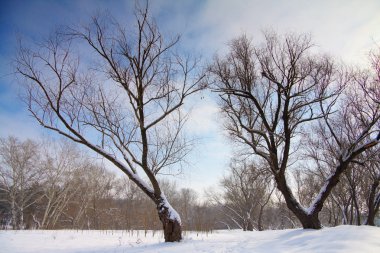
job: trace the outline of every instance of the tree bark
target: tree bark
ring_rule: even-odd
[[[262,205],[261,204],[258,218],[258,229],[259,231],[263,231],[264,230],[262,224],[262,219],[264,206]]]
[[[18,229],[19,229],[23,230],[24,228],[24,209],[22,206],[20,209],[19,227]]]
[[[162,221],[162,225],[164,232],[165,242],[178,242],[182,240],[182,229],[181,225],[176,219],[172,219],[169,214],[168,210],[164,211],[158,211],[158,215],[160,218],[161,223]]]
[[[253,231],[254,230],[253,225],[251,220],[249,219],[247,223],[247,229],[245,230],[249,231]]]
[[[182,230],[181,223],[176,218],[171,215],[171,210],[162,202],[160,202],[157,206],[158,213],[160,221],[162,222],[164,234],[165,242],[178,242],[182,240]]]
[[[320,220],[319,221],[318,213],[312,213],[314,214],[303,216],[297,216],[301,223],[304,229],[321,229],[322,227]]]
[[[11,207],[11,213],[12,219],[11,217],[12,228],[15,229],[13,230],[18,229],[17,218],[17,213],[15,203],[15,202],[12,198]]]

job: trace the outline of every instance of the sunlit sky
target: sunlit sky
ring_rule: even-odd
[[[151,11],[161,30],[168,35],[181,34],[181,48],[197,55],[202,55],[205,62],[209,62],[216,53],[220,54],[226,51],[228,41],[244,33],[259,44],[261,36],[261,31],[269,29],[282,33],[291,32],[310,33],[317,50],[330,54],[338,60],[358,65],[366,64],[366,56],[370,50],[380,46],[380,0],[320,0],[316,1],[286,0],[268,1],[248,0],[153,0],[150,1]],[[46,36],[58,25],[69,25],[88,22],[90,16],[99,11],[107,10],[120,21],[130,21],[134,1],[114,1],[82,0],[61,1],[45,0],[0,0],[0,137],[12,135],[22,138],[36,138],[47,133],[31,117],[18,97],[19,87],[12,73],[11,62],[15,52],[17,39],[38,40]],[[204,99],[194,101],[188,127],[199,140],[195,151],[188,157],[189,165],[184,168],[183,174],[174,178],[180,187],[192,187],[202,194],[203,190],[216,185],[225,173],[233,153],[223,131],[216,100],[205,92]]]

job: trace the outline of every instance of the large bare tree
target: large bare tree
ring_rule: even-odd
[[[156,204],[159,217],[163,225],[165,241],[181,241],[181,222],[179,216],[169,203],[157,179],[158,174],[163,170],[182,161],[184,157],[189,151],[192,143],[181,133],[186,118],[180,110],[186,98],[204,88],[202,81],[204,76],[199,69],[199,59],[181,56],[175,53],[175,45],[179,42],[179,37],[166,41],[155,23],[150,17],[147,4],[145,8],[137,7],[135,11],[135,24],[125,28],[110,17],[102,16],[94,17],[88,26],[76,28],[69,28],[54,34],[46,41],[28,48],[21,46],[16,59],[16,69],[28,84],[26,99],[30,112],[41,125],[87,147],[106,159],[122,171]]]
[[[366,108],[361,108],[353,96],[347,93],[340,99],[344,88],[364,93],[359,84],[343,71],[337,71],[330,59],[325,56],[311,54],[312,44],[309,36],[292,34],[281,37],[272,33],[266,33],[264,43],[260,46],[254,46],[246,36],[239,37],[230,43],[230,52],[222,58],[218,57],[210,68],[213,78],[215,90],[220,93],[222,110],[227,120],[226,127],[233,139],[242,145],[246,155],[254,155],[265,162],[271,170],[278,189],[283,195],[288,208],[296,215],[304,228],[322,228],[318,215],[331,191],[337,184],[341,175],[352,161],[363,152],[379,142],[380,135],[376,126],[380,116],[378,108],[369,96],[363,97]],[[303,207],[295,197],[287,179],[287,171],[300,165],[302,153],[300,149],[302,141],[306,141],[305,135],[313,134],[311,125],[319,123],[323,125],[327,138],[337,149],[337,156],[333,160],[331,172],[326,178],[319,192],[311,202],[308,208]],[[354,133],[342,130],[342,136],[336,135],[340,128],[334,128],[332,121],[340,120],[344,113],[341,109],[346,109],[348,119],[359,129]]]

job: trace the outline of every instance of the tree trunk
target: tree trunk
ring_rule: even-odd
[[[321,229],[322,227],[321,223],[318,216],[318,213],[316,213],[314,214],[308,215],[300,217],[297,216],[301,223],[304,229]]]
[[[19,225],[19,229],[23,230],[24,228],[24,209],[22,206],[20,209],[20,216]]]
[[[304,229],[321,229],[322,227],[318,216],[319,212],[319,210],[315,210],[309,214],[306,211],[297,201],[294,197],[291,191],[287,185],[285,180],[284,177],[278,177],[280,178],[276,178],[277,186],[277,187],[281,192],[283,195],[288,208],[291,210],[298,219],[302,225]]]
[[[309,210],[305,210],[295,198],[290,188],[288,187],[284,173],[280,173],[275,176],[277,187],[283,195],[286,202],[287,206],[296,216],[302,224],[303,228],[308,229],[321,229],[322,227],[318,215],[322,209],[325,201],[330,194],[333,188],[338,184],[340,176],[343,172],[347,170],[349,163],[359,154],[365,150],[359,149],[347,159],[340,161],[335,170],[326,180],[319,193],[315,199],[310,206]],[[380,133],[378,137],[380,138]]]
[[[163,225],[163,227],[165,242],[178,242],[182,240],[182,229],[178,214],[177,213],[169,204],[166,200],[167,199],[162,199],[157,205],[157,207],[159,218]]]
[[[263,231],[262,220],[264,206],[262,205],[261,204],[258,218],[258,229],[259,231]]]
[[[253,231],[254,230],[253,227],[252,221],[249,219],[247,223],[247,231]]]
[[[372,207],[369,210],[367,219],[365,225],[374,226],[375,226],[374,220],[375,216],[375,213]]]
[[[12,227],[14,230],[17,229],[18,229],[17,218],[17,213],[15,203],[12,199],[11,206],[11,217],[12,215],[11,219]]]
[[[368,212],[368,216],[365,225],[375,226],[375,225],[374,221],[377,210],[375,210],[379,208],[380,196],[380,192],[376,197],[376,192],[377,188],[379,185],[380,181],[380,177],[376,178],[378,179],[375,179],[371,186],[370,194],[367,202]]]
[[[289,209],[293,212],[298,219],[302,225],[303,228],[306,229],[321,229],[322,227],[321,223],[318,216],[319,212],[315,211],[309,214],[302,208],[300,208],[297,206],[295,206],[290,202],[289,206],[288,204]]]

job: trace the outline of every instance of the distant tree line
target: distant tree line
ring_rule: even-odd
[[[15,229],[131,229],[161,229],[161,223],[155,214],[156,210],[154,205],[139,188],[128,179],[119,177],[105,169],[101,163],[97,162],[87,154],[71,143],[46,141],[40,142],[28,140],[21,141],[13,137],[0,140],[0,216],[2,229],[10,228]],[[214,208],[201,203],[193,190],[185,188],[180,189],[168,181],[161,181],[168,197],[182,215],[182,223],[185,229],[203,231],[212,230],[215,219],[211,213]]]
[[[81,150],[75,145],[66,141],[60,142],[48,140],[38,141],[27,140],[23,141],[13,137],[0,139],[0,211],[1,229],[114,229],[137,230],[161,230],[161,224],[155,213],[155,207],[142,191],[126,178],[119,177],[105,169],[104,165]],[[217,229],[242,229],[246,231],[258,230],[294,228],[301,224],[286,206],[282,195],[276,188],[268,172],[257,164],[233,160],[230,165],[229,174],[222,179],[218,188],[206,192],[205,197],[201,199],[194,190],[187,188],[178,188],[176,184],[166,180],[160,181],[163,188],[182,218],[182,225],[185,230],[200,231],[211,231]],[[367,224],[371,225],[379,211],[378,188],[379,182],[377,165],[366,167],[360,166],[345,172],[344,179],[328,199],[320,215],[323,225],[334,226],[342,224],[351,224],[356,225]],[[316,190],[324,182],[321,175],[306,170],[306,174],[296,170],[291,176],[295,183],[295,191],[301,203],[308,203]]]

